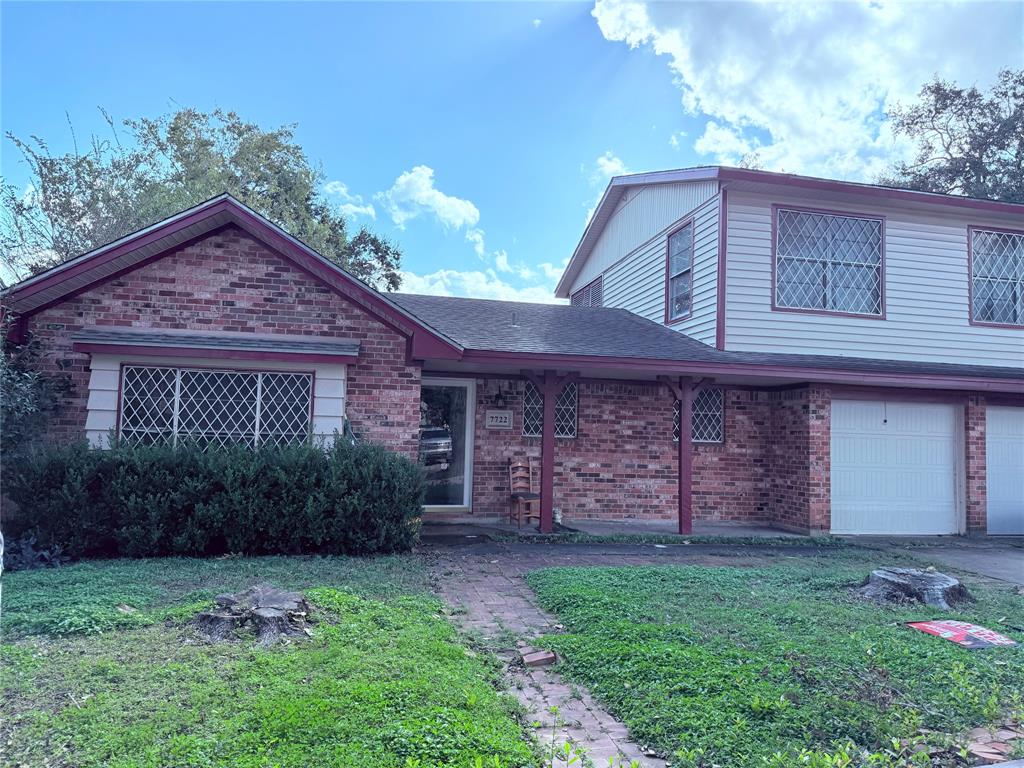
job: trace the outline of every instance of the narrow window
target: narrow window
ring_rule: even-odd
[[[556,437],[565,438],[575,438],[577,433],[578,389],[576,382],[570,382],[564,386],[555,401],[555,421],[554,432]],[[543,432],[543,399],[539,391],[531,382],[527,382],[524,394],[523,419],[523,437],[541,437]]]
[[[688,223],[668,237],[666,304],[666,323],[689,316],[691,308],[693,229],[692,223]]]
[[[881,316],[882,310],[882,220],[802,211],[779,209],[777,213],[775,307]]]
[[[716,388],[705,388],[698,391],[692,402],[692,441],[696,443],[724,443],[724,403],[723,390]],[[678,442],[680,435],[680,403],[677,399],[674,404],[673,440]]]
[[[120,437],[129,444],[176,444],[186,439],[205,446],[280,444],[300,442],[308,438],[310,430],[310,405],[312,394],[312,375],[304,373],[272,372],[245,372],[136,366],[125,366],[123,373],[120,408]]]
[[[1024,325],[1024,234],[1001,231],[971,230],[972,320],[979,322],[1009,325]]]
[[[603,275],[587,285],[573,293],[571,297],[571,305],[576,306],[581,306],[598,307],[603,306]]]

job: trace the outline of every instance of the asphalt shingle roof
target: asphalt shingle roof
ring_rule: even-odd
[[[390,293],[389,298],[414,316],[468,349],[529,354],[534,353],[746,365],[781,366],[887,373],[911,373],[925,375],[987,377],[1024,380],[1024,340],[1018,361],[1008,360],[1005,367],[902,361],[836,356],[721,351],[685,335],[623,309],[558,305],[453,297]]]

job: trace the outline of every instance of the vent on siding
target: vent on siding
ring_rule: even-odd
[[[586,286],[575,292],[571,296],[571,304],[574,306],[583,306],[598,307],[603,306],[603,276],[596,279]]]

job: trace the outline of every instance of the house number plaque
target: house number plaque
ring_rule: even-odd
[[[487,429],[504,430],[512,430],[512,410],[498,410],[488,409],[485,414],[485,426]]]

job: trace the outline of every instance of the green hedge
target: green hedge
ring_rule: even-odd
[[[202,451],[194,447],[146,447],[97,450],[81,445],[45,448],[23,463],[7,484],[6,495],[19,506],[30,529],[43,545],[60,544],[71,557],[211,556],[229,553],[253,555],[317,553],[366,554],[408,550],[415,543],[425,486],[421,469],[409,460],[377,446],[339,444],[332,448],[297,446],[254,450],[243,448]]]

